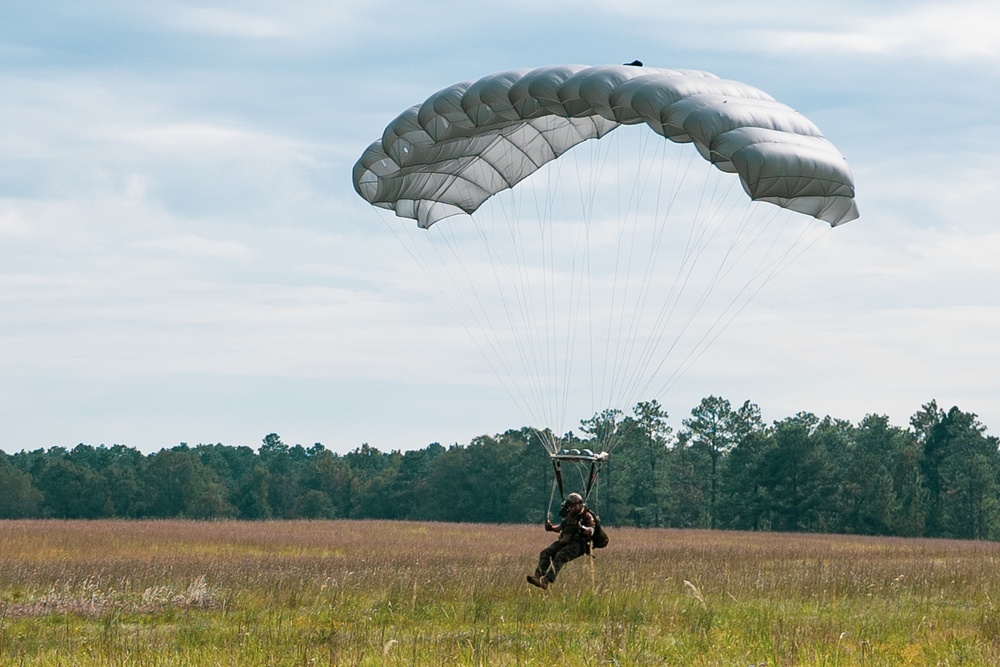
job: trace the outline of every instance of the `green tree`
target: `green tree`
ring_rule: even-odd
[[[328,451],[314,457],[313,462],[316,488],[324,493],[330,500],[332,509],[331,518],[341,518],[351,516],[353,507],[352,491],[354,474],[345,458]]]
[[[31,476],[13,465],[5,453],[0,452],[0,519],[14,519],[38,517],[42,516],[43,494],[33,486]]]
[[[985,428],[974,415],[953,407],[931,426],[924,442],[924,468],[931,496],[930,510],[927,521],[927,529],[930,535],[966,539],[982,539],[996,533],[997,519],[998,463],[997,440],[985,435]]]
[[[607,409],[587,419],[581,420],[580,431],[590,436],[592,450],[609,450],[614,449],[622,432],[620,427],[622,419],[622,411],[615,409]]]
[[[226,498],[226,489],[215,472],[203,464],[197,453],[183,443],[171,449],[164,449],[150,456],[146,471],[145,485],[149,495],[149,515],[155,517],[179,517],[197,519],[220,518],[236,515],[236,511]]]
[[[718,510],[721,526],[744,530],[768,530],[771,526],[771,505],[765,484],[766,472],[770,457],[770,452],[775,446],[773,432],[763,423],[756,405],[746,402],[740,411],[741,419],[738,439],[727,456],[725,472],[720,483],[722,495]]]
[[[612,450],[607,472],[611,480],[609,509],[601,519],[605,522],[651,527],[665,525],[672,495],[667,479],[667,462],[673,429],[667,424],[668,414],[656,401],[638,403],[632,410],[632,415],[622,418],[619,413],[608,411],[585,422],[581,429],[593,435],[593,442],[580,443],[595,451],[601,451],[601,439],[611,436]]]
[[[325,479],[320,465],[322,461],[334,458],[333,453],[328,451],[321,443],[316,443],[311,447],[304,450],[304,458],[296,459],[295,469],[295,476],[300,492],[294,501],[291,515],[295,518],[324,519],[337,518],[338,510],[333,499],[324,486]]]
[[[685,428],[678,441],[685,447],[699,451],[702,455],[695,460],[708,461],[708,471],[697,471],[697,462],[692,465],[698,475],[703,475],[702,483],[702,496],[708,496],[704,514],[707,515],[706,526],[713,529],[717,528],[720,465],[739,440],[742,428],[741,416],[733,410],[729,401],[720,397],[707,396],[691,411],[691,416],[681,422]]]
[[[350,485],[348,492],[350,503],[350,518],[399,519],[402,509],[394,504],[389,490],[397,474],[402,458],[401,452],[383,453],[364,442],[362,446],[344,456],[351,470]]]
[[[676,446],[669,451],[666,463],[668,481],[666,485],[671,491],[667,517],[667,526],[683,528],[703,528],[708,526],[711,520],[709,502],[709,482],[711,462],[707,449],[689,446],[687,431],[678,434]]]
[[[434,520],[503,523],[512,521],[512,514],[521,519],[521,510],[515,511],[511,501],[513,489],[511,472],[524,454],[527,444],[519,431],[509,431],[495,436],[478,436],[466,447],[454,445],[433,459],[429,473],[429,493],[427,509]]]
[[[233,503],[238,512],[238,517],[246,519],[268,519],[274,517],[269,501],[269,491],[272,486],[268,470],[262,465],[257,465],[244,473],[239,479]]]
[[[506,521],[517,523],[541,523],[545,518],[548,500],[551,495],[552,481],[551,464],[546,450],[538,433],[533,429],[525,427],[517,430],[509,430],[499,437],[511,443],[512,451],[506,463],[507,467],[503,474],[507,481],[508,513]],[[601,509],[600,496],[592,497],[596,511]]]
[[[942,424],[946,416],[933,399],[911,418],[910,423],[921,449],[919,464],[923,486],[926,490],[924,529],[925,536],[940,536],[945,533],[942,519],[942,504],[944,489],[941,467],[947,453],[947,426]]]
[[[307,489],[296,499],[293,514],[294,518],[305,519],[325,519],[334,518],[336,511],[330,498],[324,493],[317,489]]]
[[[820,422],[816,416],[810,413],[801,412],[794,416],[775,423],[773,432],[774,444],[764,454],[763,484],[768,497],[772,529],[787,531],[817,531],[823,528],[822,517],[833,489],[833,472],[828,450],[824,448],[815,434]]]
[[[85,518],[90,519],[112,515],[113,509],[105,479],[91,468],[74,462],[67,452],[59,448],[52,448],[57,452],[35,476],[35,485],[44,495],[43,505],[46,516],[54,518],[73,519]]]
[[[919,467],[926,492],[924,535],[936,537],[983,538],[997,533],[999,517],[996,498],[998,489],[998,455],[996,438],[985,436],[985,428],[974,414],[962,412],[956,405],[946,412],[938,407],[936,401],[931,401],[910,419],[915,439],[920,447]]]
[[[258,459],[267,471],[266,479],[267,489],[266,497],[272,515],[277,518],[293,518],[295,501],[301,492],[296,475],[298,464],[305,456],[305,451],[298,445],[291,447],[285,444],[277,434],[271,433],[264,438],[258,453]]]
[[[848,444],[848,455],[841,471],[841,505],[843,509],[843,527],[845,531],[858,534],[885,535],[897,534],[913,522],[910,513],[913,498],[911,484],[916,478],[915,460],[911,455],[912,439],[905,430],[891,425],[886,415],[867,415],[853,430],[851,440]]]
[[[811,436],[817,456],[822,462],[816,488],[817,493],[816,504],[809,530],[820,532],[838,533],[846,530],[845,522],[844,487],[843,479],[844,471],[849,468],[854,449],[855,428],[851,422],[827,416],[820,420]]]
[[[107,448],[98,448],[99,460],[97,472],[103,477],[110,497],[111,508],[108,515],[123,518],[135,518],[144,515],[146,504],[146,493],[142,483],[146,459],[139,450],[117,444]]]

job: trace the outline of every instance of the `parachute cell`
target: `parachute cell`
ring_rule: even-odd
[[[806,117],[756,88],[700,71],[620,66],[559,66],[503,72],[447,87],[394,119],[354,166],[353,178],[356,191],[373,205],[395,211],[398,216],[412,218],[425,228],[448,216],[474,213],[490,196],[510,188],[581,142],[602,137],[621,125],[644,123],[657,133],[677,143],[693,143],[698,152],[722,171],[736,173],[750,198],[809,215],[835,226],[858,217],[852,175],[844,157]]]

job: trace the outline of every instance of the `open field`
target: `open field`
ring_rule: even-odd
[[[0,665],[594,665],[1000,665],[1000,588],[1000,544],[806,535],[612,529],[612,544],[593,561],[582,559],[568,565],[553,590],[541,592],[523,581],[549,537],[540,527],[371,522],[116,522],[0,521]]]

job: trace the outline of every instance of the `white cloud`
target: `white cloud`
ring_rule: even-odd
[[[943,58],[964,61],[1000,58],[1000,4],[981,0],[960,1],[955,2],[912,5],[904,4],[895,11],[883,9],[874,15],[866,12],[846,13],[841,21],[829,27],[816,26],[811,29],[764,30],[767,47],[780,52],[834,52],[901,57]]]
[[[686,5],[675,3],[651,3],[641,0],[619,0],[611,4],[598,0],[555,0],[541,7],[542,16],[563,16],[583,27],[597,20],[613,29],[603,31],[613,39],[615,29],[631,24],[633,32],[671,36],[669,47],[699,51],[711,57],[726,51],[765,53],[809,53],[819,56],[843,53],[910,57],[943,58],[966,61],[1000,56],[1000,6],[990,0],[957,0],[953,2],[886,2],[874,4],[860,0],[835,3],[804,0],[778,0],[764,4],[734,0]],[[525,11],[539,11],[538,3],[520,0],[516,3]]]
[[[101,140],[116,140],[131,144],[138,149],[148,149],[160,151],[179,151],[191,153],[250,145],[257,137],[252,133],[241,128],[196,121],[148,123],[123,129],[117,124],[108,126],[98,135]]]
[[[984,272],[992,274],[996,282],[991,282],[989,288],[1000,304],[1000,297],[993,289],[1000,284],[1000,267],[997,260],[1000,255],[1000,232],[977,234],[967,233],[960,230],[929,230],[923,232],[919,232],[906,242],[906,249],[912,255],[921,260],[921,271],[926,275],[944,277],[944,272],[951,271],[965,275],[976,272]]]
[[[30,226],[17,209],[9,207],[0,210],[0,237],[22,237],[30,234]]]
[[[168,32],[195,35],[210,40],[217,38],[227,42],[242,42],[271,49],[278,47],[289,52],[339,50],[353,45],[371,43],[381,22],[377,19],[380,6],[386,11],[401,14],[401,8],[383,0],[369,0],[365,2],[325,2],[321,0],[299,0],[295,2],[277,3],[258,0],[217,0],[211,3],[170,2],[158,5],[129,6],[143,24],[153,23]],[[414,7],[410,16],[417,19],[424,18],[429,23],[436,19]],[[417,31],[421,26],[415,21],[412,28]]]
[[[236,37],[258,39],[289,37],[292,33],[280,21],[262,14],[217,7],[203,7],[182,6],[171,7],[165,15],[168,24],[178,30],[227,37]]]
[[[253,251],[244,243],[232,240],[216,240],[188,234],[184,235],[159,238],[139,241],[135,244],[137,248],[144,249],[160,250],[189,255],[227,259],[247,259],[253,255]]]

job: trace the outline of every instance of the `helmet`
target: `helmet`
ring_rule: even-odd
[[[583,503],[583,497],[579,493],[573,492],[568,495],[566,499],[566,503],[572,505],[576,504]]]

